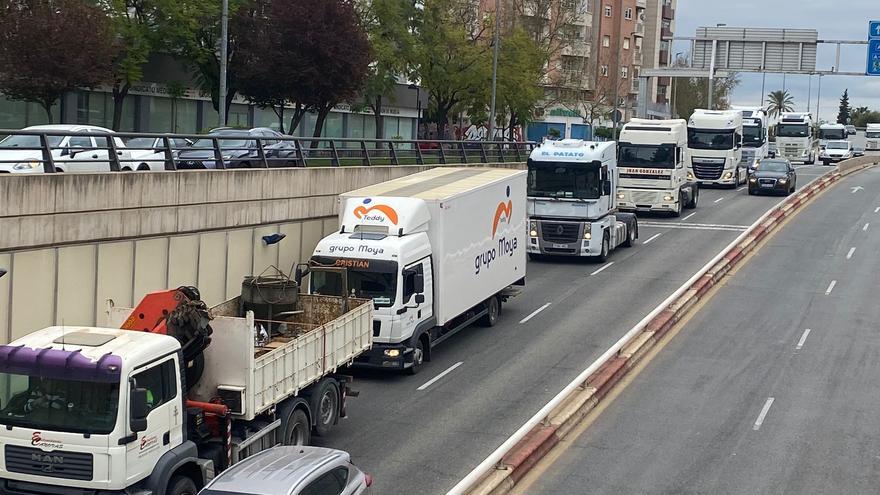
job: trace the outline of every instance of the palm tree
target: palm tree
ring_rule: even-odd
[[[768,102],[769,100],[768,111],[770,116],[775,118],[781,116],[782,113],[792,111],[794,102],[793,98],[788,91],[778,90],[768,94]]]

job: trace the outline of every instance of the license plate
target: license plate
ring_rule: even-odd
[[[771,188],[775,185],[773,184],[761,184],[760,186],[764,188]]]
[[[566,244],[560,244],[554,243],[552,246],[555,248],[568,248],[568,245]]]

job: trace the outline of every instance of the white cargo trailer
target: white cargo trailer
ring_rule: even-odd
[[[406,369],[413,373],[429,358],[431,348],[451,335],[477,321],[489,326],[494,325],[500,313],[501,302],[517,292],[512,286],[525,284],[526,258],[526,171],[497,168],[449,168],[441,167],[345,193],[340,196],[340,230],[319,241],[311,260],[313,266],[346,267],[347,284],[355,297],[372,298],[375,308],[373,349],[359,358],[356,364],[389,369]],[[344,282],[327,271],[313,274],[310,283],[311,293],[336,294]]]

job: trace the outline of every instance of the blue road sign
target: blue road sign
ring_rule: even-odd
[[[868,43],[868,51],[866,74],[872,76],[880,76],[880,39],[871,39]]]
[[[869,21],[869,34],[868,39],[880,39],[880,21]]]

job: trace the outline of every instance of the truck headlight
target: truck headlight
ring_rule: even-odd
[[[387,349],[383,351],[383,354],[387,357],[397,357],[401,354],[399,349]]]
[[[529,224],[529,233],[530,237],[538,237],[537,221],[530,221]]]
[[[625,199],[625,194],[623,193],[618,193],[617,196],[617,198],[621,200]]]
[[[663,198],[664,201],[670,202],[674,200],[673,196],[671,195],[665,195]]]
[[[690,180],[694,180],[695,178],[692,172],[690,171],[688,171],[687,174],[687,179]]]
[[[12,167],[15,170],[32,170],[37,168],[41,166],[41,162],[37,161],[31,161],[27,162],[18,163]]]
[[[584,239],[586,240],[590,240],[592,236],[591,235],[591,224],[589,223],[585,223],[584,226]]]
[[[733,176],[733,172],[728,172],[724,175],[724,179],[731,179]]]

